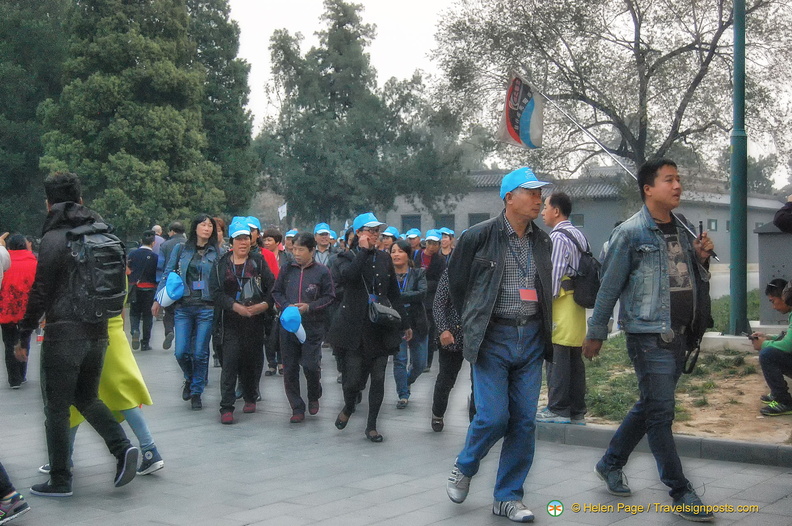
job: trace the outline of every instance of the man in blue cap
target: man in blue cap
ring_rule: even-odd
[[[441,235],[439,230],[432,229],[427,231],[424,239],[426,247],[413,254],[415,266],[425,270],[427,282],[427,292],[424,302],[428,323],[428,346],[426,372],[430,371],[437,346],[438,337],[433,314],[433,308],[434,300],[440,279],[447,266],[445,259],[439,254]]]
[[[316,243],[316,249],[314,255],[314,261],[328,267],[330,262],[330,257],[334,252],[331,246],[330,234],[331,230],[327,223],[318,223],[314,229],[314,236]]]
[[[542,205],[541,187],[551,184],[538,180],[530,168],[520,168],[503,177],[500,194],[506,209],[498,216],[473,226],[461,236],[448,268],[449,290],[455,308],[461,315],[464,334],[464,357],[472,363],[474,392],[477,412],[469,427],[466,442],[447,481],[447,493],[452,502],[461,503],[467,496],[471,480],[491,447],[502,437],[503,442],[494,494],[493,513],[516,522],[531,522],[534,516],[522,502],[524,482],[533,461],[535,445],[535,418],[540,390],[543,359],[552,360],[552,297],[551,242],[549,236],[534,224]]]

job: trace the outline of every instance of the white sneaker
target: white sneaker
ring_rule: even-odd
[[[533,522],[534,518],[534,514],[520,501],[495,501],[493,504],[493,514],[499,516],[506,516],[510,521],[524,523],[529,522]]]
[[[458,467],[455,465],[448,479],[447,486],[447,493],[451,501],[462,504],[468,495],[471,478],[462,474]]]

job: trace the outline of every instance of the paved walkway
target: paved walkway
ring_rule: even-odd
[[[239,406],[236,425],[222,426],[219,422],[219,369],[212,368],[202,411],[194,413],[181,398],[180,371],[170,351],[135,352],[156,405],[143,410],[167,466],[156,474],[140,477],[124,488],[112,488],[115,461],[88,425],[78,433],[74,458],[74,497],[63,499],[29,496],[29,485],[45,480],[35,469],[47,460],[38,376],[39,348],[33,349],[29,382],[17,391],[0,388],[1,407],[0,458],[33,509],[13,525],[210,525],[215,526],[320,524],[325,525],[505,525],[509,520],[492,516],[490,509],[499,445],[492,450],[473,482],[469,498],[461,505],[451,503],[445,493],[445,480],[464,441],[466,426],[467,368],[463,369],[449,408],[444,433],[432,433],[429,423],[434,374],[423,375],[414,386],[412,399],[407,410],[395,409],[396,395],[390,368],[379,427],[386,441],[375,445],[364,439],[366,400],[343,432],[332,425],[342,405],[340,387],[335,381],[335,363],[328,352],[325,356],[324,396],[320,413],[298,425],[288,423],[289,412],[280,376],[262,378],[263,399],[256,414],[243,415]],[[592,470],[603,449],[538,441],[535,464],[526,482],[526,504],[535,512],[538,524],[678,524],[686,522],[671,514],[651,510],[637,515],[615,508],[620,503],[638,505],[671,504],[650,454],[636,452],[625,470],[635,496],[623,501],[609,495]],[[682,460],[687,474],[707,504],[759,506],[753,513],[717,513],[717,524],[792,525],[792,469],[690,458]],[[574,513],[574,505],[614,505],[613,511]],[[560,517],[549,517],[545,507],[556,498],[566,507]],[[157,323],[154,343],[162,342],[162,328]]]

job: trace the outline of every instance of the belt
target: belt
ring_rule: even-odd
[[[686,326],[680,326],[676,327],[673,327],[669,330],[660,334],[661,339],[666,343],[672,342],[677,336],[681,336],[685,334],[689,328]]]
[[[523,326],[533,321],[541,320],[541,313],[536,313],[527,317],[513,318],[507,318],[492,316],[490,321],[494,324],[517,327],[518,326]]]

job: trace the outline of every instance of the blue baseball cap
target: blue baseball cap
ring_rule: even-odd
[[[445,227],[443,227],[437,230],[442,234],[445,234],[450,236],[454,236],[455,234],[455,232],[449,228]]]
[[[539,181],[531,169],[527,167],[523,167],[513,171],[503,177],[500,189],[500,195],[501,199],[505,198],[506,194],[513,191],[517,188],[536,189],[553,183],[547,182]]]
[[[424,239],[427,241],[434,241],[439,242],[442,236],[442,235],[439,231],[435,229],[431,229],[426,232],[426,235]]]
[[[294,237],[298,234],[298,230],[294,229],[290,230],[285,233],[284,238]]]
[[[314,235],[321,234],[329,234],[331,230],[328,224],[326,223],[319,223],[315,225],[314,232],[313,230]]]
[[[239,221],[233,221],[228,228],[230,238],[234,238],[240,235],[251,235],[250,228],[247,222]]]
[[[388,226],[381,235],[393,237],[395,239],[400,237],[400,234],[397,228],[392,226]]]
[[[183,297],[184,291],[184,283],[178,272],[172,272],[167,275],[165,286],[158,290],[155,296],[155,300],[163,307],[168,307]]]
[[[304,343],[306,339],[306,334],[302,322],[301,315],[298,308],[292,305],[285,308],[281,314],[280,319],[281,324],[284,328],[287,331],[295,334],[300,343]]]
[[[337,239],[338,235],[337,234],[334,230],[330,230],[329,235],[330,235],[330,239],[334,239],[333,240]]]
[[[356,232],[365,227],[375,227],[383,225],[385,223],[380,222],[373,213],[369,212],[369,213],[360,214],[354,219],[353,224],[353,228],[355,232]]]
[[[250,228],[254,228],[260,231],[262,230],[261,228],[261,224],[258,218],[257,218],[253,216],[249,216],[245,219],[247,224]]]
[[[409,229],[406,233],[406,238],[408,239],[417,237],[421,238],[421,231],[416,228],[411,228],[413,229]]]

